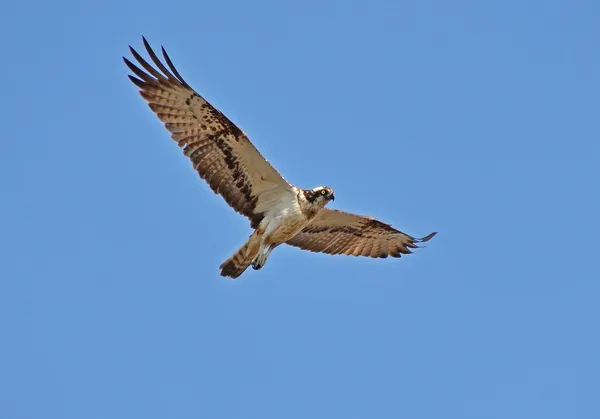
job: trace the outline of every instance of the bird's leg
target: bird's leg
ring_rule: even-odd
[[[259,249],[256,255],[252,261],[252,265],[253,269],[261,269],[259,268],[263,266],[259,264],[260,257],[264,255],[263,254],[265,246],[264,240],[264,236],[260,238],[260,240]]]
[[[264,244],[261,248],[262,249],[259,254],[258,254],[254,260],[252,265],[253,269],[257,270],[263,267],[265,264],[269,255],[274,249],[274,248],[278,246],[275,244],[271,244],[268,249],[267,252],[263,253],[264,248]]]

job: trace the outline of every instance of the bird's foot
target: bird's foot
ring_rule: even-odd
[[[259,253],[255,258],[252,263],[252,267],[254,270],[258,270],[262,268],[266,262],[267,258],[267,254]]]

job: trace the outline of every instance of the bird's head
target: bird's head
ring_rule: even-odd
[[[326,186],[319,186],[311,190],[312,201],[320,204],[325,205],[330,201],[333,201],[335,198],[333,189]]]

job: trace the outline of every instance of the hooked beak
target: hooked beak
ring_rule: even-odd
[[[334,201],[335,199],[335,197],[333,193],[331,193],[332,194],[329,194],[328,198],[330,199],[328,200]]]

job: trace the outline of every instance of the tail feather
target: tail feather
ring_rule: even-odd
[[[258,253],[260,246],[260,239],[255,232],[244,245],[230,257],[220,265],[219,269],[221,269],[221,276],[234,278],[238,278],[250,265]]]

